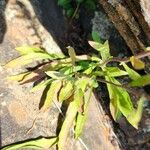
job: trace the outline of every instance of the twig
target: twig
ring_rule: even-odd
[[[119,63],[123,62],[126,63],[130,62],[130,57],[126,58],[120,58],[114,57],[110,59],[105,61],[103,64],[108,64],[110,62],[121,62]],[[150,56],[150,51],[146,52],[142,52],[134,56],[135,58],[140,59],[145,57]]]

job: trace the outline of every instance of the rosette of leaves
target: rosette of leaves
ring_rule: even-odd
[[[9,79],[18,81],[22,84],[30,82],[40,82],[33,87],[32,91],[35,91],[41,88],[47,88],[47,91],[44,103],[41,107],[41,111],[47,111],[50,107],[53,101],[63,102],[67,102],[68,106],[64,121],[61,128],[60,133],[54,138],[44,139],[46,138],[39,139],[34,141],[30,141],[5,147],[4,149],[18,149],[23,147],[44,148],[49,148],[55,144],[57,144],[59,150],[64,150],[66,139],[69,133],[72,128],[74,129],[74,135],[77,140],[81,134],[87,117],[88,111],[88,107],[93,90],[99,86],[98,82],[106,83],[110,99],[110,111],[113,117],[116,121],[123,115],[127,120],[133,127],[138,128],[138,124],[140,120],[142,115],[143,103],[145,101],[145,97],[142,94],[139,98],[139,101],[136,109],[133,104],[127,87],[139,87],[144,86],[150,84],[150,75],[146,75],[142,76],[128,66],[125,62],[130,62],[136,64],[136,68],[140,69],[144,66],[139,59],[135,57],[126,61],[121,61],[119,58],[118,62],[122,65],[124,69],[120,69],[120,67],[114,67],[108,66],[108,63],[112,61],[112,62],[117,60],[117,58],[113,58],[110,54],[110,51],[108,41],[107,41],[102,44],[96,35],[94,34],[94,41],[89,41],[89,43],[93,48],[97,50],[99,54],[90,56],[84,55],[77,56],[73,48],[68,46],[68,51],[69,57],[65,56],[62,54],[50,54],[43,50],[39,48],[35,47],[20,47],[15,49],[20,52],[21,56],[7,63],[5,67],[15,67],[19,65],[24,65],[32,63],[34,61],[42,61],[38,66],[23,73],[9,77]],[[117,77],[122,78],[129,77],[131,81],[124,86]],[[45,140],[45,144],[41,143]]]

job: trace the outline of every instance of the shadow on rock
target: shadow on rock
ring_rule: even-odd
[[[8,0],[1,0],[0,3],[0,43],[2,43],[4,38],[5,32],[6,34],[7,27],[5,17],[5,9],[8,2]]]

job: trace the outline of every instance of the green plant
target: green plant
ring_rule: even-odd
[[[13,60],[6,64],[6,67],[15,67],[19,64],[20,65],[24,65],[32,63],[34,59],[36,61],[45,60],[43,64],[41,61],[40,67],[37,67],[31,71],[29,71],[16,75],[9,77],[9,79],[18,81],[22,84],[37,81],[43,79],[39,84],[33,87],[32,91],[35,91],[41,88],[48,88],[45,100],[43,106],[41,107],[41,111],[45,111],[50,108],[52,102],[55,100],[59,101],[60,103],[67,102],[68,106],[64,121],[61,128],[59,135],[57,137],[48,139],[43,138],[34,141],[30,141],[25,143],[17,144],[6,147],[3,149],[16,149],[22,147],[28,147],[49,148],[55,144],[57,144],[59,150],[63,150],[68,134],[73,125],[75,138],[78,139],[82,132],[83,127],[86,120],[88,109],[88,105],[94,89],[98,87],[100,83],[106,83],[109,94],[110,100],[110,110],[113,117],[116,121],[123,115],[133,127],[138,128],[138,124],[141,118],[144,99],[145,101],[145,96],[140,94],[135,96],[140,99],[138,103],[137,109],[135,109],[133,104],[129,93],[132,92],[131,88],[144,86],[150,84],[150,75],[146,75],[142,76],[128,66],[126,63],[130,62],[136,69],[140,69],[144,68],[144,63],[139,59],[141,58],[150,55],[150,52],[145,52],[129,58],[124,58],[122,59],[111,56],[110,54],[108,40],[102,44],[99,40],[97,35],[93,37],[96,42],[90,40],[89,43],[93,48],[97,50],[99,54],[90,56],[88,55],[83,55],[77,56],[73,48],[67,46],[69,57],[65,56],[62,54],[50,54],[43,50],[39,48],[33,47],[20,47],[15,50],[20,52],[21,56]],[[117,62],[123,67],[120,70],[120,66],[116,67],[113,67],[107,64]],[[131,80],[127,83],[123,84],[121,79],[125,78],[123,77],[127,77]],[[41,143],[45,140],[45,144]]]
[[[65,11],[67,16],[70,17],[75,18],[73,17],[78,17],[79,15],[79,9],[81,5],[88,10],[91,10],[92,11],[96,9],[96,4],[97,0],[58,0],[58,5],[60,5]]]

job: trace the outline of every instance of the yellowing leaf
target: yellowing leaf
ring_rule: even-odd
[[[124,63],[122,63],[123,66],[128,73],[129,76],[132,80],[136,80],[141,77],[140,74],[137,73],[137,72],[130,68]]]
[[[62,126],[59,134],[58,147],[59,150],[65,150],[66,141],[71,128],[77,114],[77,110],[78,112],[76,105],[74,101],[70,103],[67,110],[65,119]]]
[[[69,98],[70,98],[74,91],[72,82],[71,81],[67,81],[66,83],[61,89],[59,93],[59,101],[63,101],[68,99]]]
[[[84,99],[83,101],[84,97],[84,92],[80,89],[76,89],[76,91],[74,93],[74,100],[76,104],[76,106],[78,109],[80,111],[79,109],[83,109],[81,108],[84,103]],[[82,110],[81,110],[82,112],[84,111]]]
[[[68,46],[70,47],[67,47],[69,55],[70,56],[72,61],[72,65],[75,66],[76,56],[74,49],[75,48]]]
[[[144,62],[139,59],[135,58],[137,57],[132,56],[131,58],[130,56],[130,60],[132,65],[135,69],[140,70],[145,68],[145,66]]]
[[[62,83],[62,81],[60,80],[56,80],[52,82],[49,89],[48,90],[46,94],[46,98],[43,105],[41,109],[44,111],[45,111],[49,108],[51,104],[54,99],[57,99],[57,94],[59,91],[61,87]]]
[[[30,75],[30,72],[26,72],[24,73],[20,73],[22,74],[13,75],[6,78],[9,80],[18,81],[22,81],[26,75],[27,76],[29,73]]]
[[[30,53],[39,52],[43,52],[45,51],[40,48],[36,47],[24,46],[23,46],[21,47],[14,48],[22,55],[25,55]]]
[[[146,50],[149,51],[150,51],[150,47],[147,47]]]
[[[45,138],[39,138],[41,139],[36,139],[28,141],[27,141],[20,143],[12,144],[1,149],[4,150],[18,150],[23,148],[34,149],[32,148],[37,149],[47,149],[51,148],[55,143],[56,145],[57,139],[58,138],[49,138],[51,139]]]
[[[132,81],[128,84],[133,87],[138,87],[145,86],[150,84],[150,75],[144,75],[142,76],[136,80],[134,81]]]
[[[127,118],[127,119],[130,123],[131,125],[137,129],[138,129],[138,125],[141,119],[142,115],[143,108],[143,104],[145,100],[145,98],[146,97],[142,96],[139,101],[138,104],[137,110],[135,110],[132,112],[131,113]]]
[[[31,54],[21,56],[9,62],[4,66],[12,68],[14,67],[28,64],[34,61],[45,59],[49,59],[52,57],[50,55],[43,53],[29,53]]]

